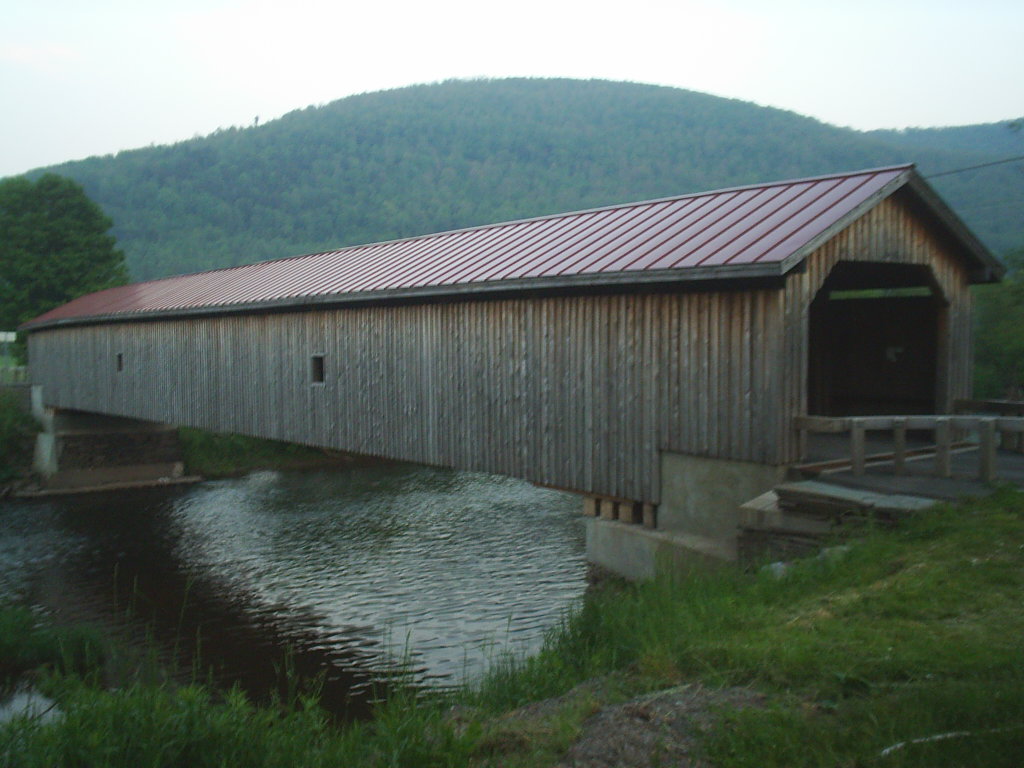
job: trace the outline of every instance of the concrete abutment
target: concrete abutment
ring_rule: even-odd
[[[41,428],[36,441],[33,469],[42,479],[46,491],[68,491],[181,481],[185,472],[177,430],[170,425],[102,414],[51,408],[45,405],[41,386],[32,390],[32,411]]]
[[[663,450],[660,457],[661,499],[659,505],[590,496],[584,499],[584,514],[588,516],[586,536],[587,555],[589,562],[634,581],[652,579],[659,569],[681,570],[736,560],[741,505],[771,489],[785,478],[786,468],[754,463],[693,456]]]

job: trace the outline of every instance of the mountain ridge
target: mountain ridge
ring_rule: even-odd
[[[923,176],[1024,152],[1024,137],[1007,124],[860,132],[782,110],[675,88],[598,80],[518,79],[454,81],[367,93],[293,111],[258,126],[226,129],[170,145],[137,149],[38,169],[72,177],[110,214],[134,279],[145,279],[493,223],[750,184],[915,162]],[[933,185],[983,241],[997,253],[1024,244],[1024,225],[1011,214],[1024,198],[1024,172],[1010,165],[942,177]]]

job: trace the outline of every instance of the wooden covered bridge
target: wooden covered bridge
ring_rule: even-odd
[[[776,484],[804,452],[800,417],[947,413],[971,390],[971,284],[998,280],[1003,268],[909,165],[729,189],[486,226],[140,283],[85,296],[27,323],[32,377],[47,407],[232,432],[430,464],[513,476],[583,494],[598,517],[589,523],[592,558],[615,566],[624,559],[653,561],[655,551],[679,544],[728,558],[735,554],[737,506]]]

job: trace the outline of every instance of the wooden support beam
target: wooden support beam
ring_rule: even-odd
[[[936,444],[935,467],[935,472],[937,476],[945,478],[951,477],[951,427],[949,417],[938,417],[935,421],[934,431]]]
[[[605,498],[601,498],[599,501],[599,510],[600,518],[606,520],[612,520],[616,519],[616,503],[613,499]]]
[[[992,418],[986,418],[981,420],[979,427],[979,479],[985,482],[992,482],[996,477],[996,449],[997,445],[996,428],[996,420]]]
[[[583,515],[591,517],[596,517],[598,513],[598,498],[591,496],[585,496],[583,502]]]
[[[898,418],[893,420],[893,441],[894,445],[893,454],[893,460],[894,474],[899,475],[903,475],[906,470],[905,466],[907,442],[907,438],[906,419]]]
[[[657,509],[656,505],[649,503],[643,503],[642,508],[642,516],[643,526],[650,529],[656,528],[657,520]]]
[[[639,522],[639,518],[638,503],[630,501],[619,501],[617,504],[617,517],[619,521],[631,524]]]
[[[849,418],[843,417],[801,416],[796,416],[794,419],[794,427],[799,430],[803,430],[818,433],[840,433],[849,430]]]
[[[850,426],[851,434],[851,464],[854,476],[862,476],[865,472],[865,427],[864,420],[859,418],[853,418]]]

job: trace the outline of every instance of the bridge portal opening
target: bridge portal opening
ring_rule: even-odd
[[[928,267],[902,264],[842,262],[832,271],[812,303],[809,316],[808,413],[812,415],[835,416],[890,414],[936,413],[943,412],[945,377],[940,374],[944,367],[947,307],[945,300]]]

